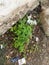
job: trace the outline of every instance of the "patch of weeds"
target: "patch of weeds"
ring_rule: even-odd
[[[24,18],[19,20],[18,23],[11,28],[10,31],[14,33],[15,36],[13,40],[13,46],[19,50],[19,52],[24,52],[25,48],[25,45],[28,44],[30,39],[32,35],[32,26],[28,25],[27,22],[27,17],[25,16]]]

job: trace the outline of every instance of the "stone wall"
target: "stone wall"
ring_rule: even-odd
[[[42,25],[46,35],[49,36],[49,0],[39,0],[43,3],[42,4],[43,11],[40,16]]]
[[[41,13],[42,15],[41,16],[44,19],[44,21],[41,21],[42,24],[45,31],[45,33],[49,35],[49,30],[48,29],[49,29],[48,21],[49,21],[49,18],[48,18],[48,21],[47,21],[47,17],[49,17],[49,15],[45,14],[46,10],[47,10],[47,8],[49,8],[49,0],[0,0],[0,35],[4,34],[6,31],[12,27],[12,25],[13,25],[28,12],[28,10],[32,10],[38,6],[39,3],[39,1],[41,1],[42,4],[43,12]],[[43,15],[43,12],[44,12],[44,15]],[[5,2],[3,3],[3,1]],[[4,8],[5,5],[5,8]],[[49,9],[48,12],[49,12]],[[12,4],[10,5],[10,4]],[[11,5],[13,5],[11,6]],[[6,9],[6,8],[8,8]],[[11,9],[11,8],[13,8]],[[45,25],[47,25],[45,26]],[[7,3],[6,3],[7,2]],[[7,7],[6,6],[7,6]],[[44,18],[43,17],[44,17]],[[46,20],[45,19],[46,19]],[[45,22],[44,22],[45,21]]]
[[[49,36],[49,8],[45,9],[44,9],[40,16],[42,25],[46,35]]]
[[[28,10],[34,9],[35,7],[37,7],[38,4],[39,4],[37,0],[27,0],[27,1],[26,0],[4,0],[5,1],[7,2],[7,1],[10,1],[10,2],[8,2],[7,4],[2,2],[3,0],[0,0],[0,35],[4,34],[6,31],[12,27],[12,25],[13,25],[21,18],[27,13]],[[10,8],[10,7],[12,5],[13,6],[15,7],[12,10],[6,9],[8,7]],[[3,6],[4,6],[4,4],[6,4],[7,5],[7,7],[4,8]],[[18,6],[16,5],[14,5],[18,3]],[[11,3],[11,5],[9,3]],[[8,6],[9,4],[10,6]],[[14,4],[14,3],[16,3]],[[24,1],[24,2],[23,2]],[[12,2],[12,3],[11,2]],[[8,4],[8,5],[7,5]],[[12,7],[11,8],[12,8]]]

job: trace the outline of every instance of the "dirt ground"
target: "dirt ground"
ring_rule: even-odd
[[[36,25],[34,29],[34,32],[31,40],[30,41],[30,42],[25,52],[24,53],[26,60],[26,65],[49,65],[49,37],[47,37],[42,29],[42,26],[40,25]],[[23,54],[20,54],[17,49],[13,48],[12,45],[13,42],[12,42],[14,35],[12,34],[10,33],[12,32],[8,33],[10,32],[6,32],[4,35],[0,36],[0,44],[4,44],[4,48],[2,49],[0,49],[0,65],[18,65],[18,62],[16,62],[14,63],[9,60],[9,59],[14,57],[19,56],[22,58],[23,56]],[[39,38],[39,40],[37,43],[35,40],[34,36]],[[37,12],[39,12],[38,9]],[[11,54],[11,52],[12,52],[12,53]]]
[[[35,51],[30,51],[28,52],[27,50],[26,57],[26,65],[49,65],[49,39],[48,36],[47,38],[45,34],[44,36],[44,34],[38,25],[37,27],[36,25],[35,30],[37,30],[33,32],[36,32],[33,34],[39,38],[39,42],[35,42],[35,46],[37,44],[37,48],[35,47]],[[8,55],[11,49],[11,47],[9,51],[9,49],[5,47],[5,48],[1,50],[0,48],[0,64],[3,65],[18,65],[18,63],[16,62],[14,63],[8,61],[10,60],[7,60],[5,56],[6,56],[7,53]],[[0,43],[6,42],[7,44],[7,40],[9,40],[10,39],[11,41],[11,37],[8,38],[6,34],[5,36],[0,37]],[[27,48],[33,48],[33,46],[34,40],[31,40],[30,45],[31,46]],[[8,41],[9,44],[12,42]],[[15,54],[15,57],[16,55],[17,51]],[[8,45],[8,47],[9,47],[9,46]],[[17,54],[17,55],[18,55],[19,54]]]
[[[27,63],[27,65],[49,65],[49,38],[48,38],[42,33],[41,33],[42,31],[40,29],[40,36],[41,34],[40,38],[42,40],[40,40],[38,44],[39,44],[40,52],[39,50],[37,51],[33,54],[34,53],[30,54],[29,58],[30,57],[31,57]],[[36,34],[38,37],[39,32],[38,34]],[[37,32],[36,31],[36,33],[37,33]],[[41,37],[42,37],[43,38],[41,38]]]

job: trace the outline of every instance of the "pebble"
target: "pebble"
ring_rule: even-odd
[[[14,52],[15,51],[11,51],[10,54],[13,54]]]
[[[29,57],[28,60],[29,62],[31,59],[31,57]]]
[[[11,58],[8,54],[6,57],[7,59]]]
[[[4,48],[5,47],[1,44],[0,46],[2,50]]]
[[[40,41],[39,40],[38,36],[37,38],[36,36],[36,42]]]
[[[0,26],[4,23],[0,22]]]
[[[18,60],[18,64],[21,65],[26,64],[26,62],[25,58],[20,59]]]
[[[14,22],[11,24],[14,25]]]
[[[43,44],[43,47],[46,48],[46,44]]]
[[[34,19],[32,23],[35,25],[37,25],[37,21],[35,20]]]

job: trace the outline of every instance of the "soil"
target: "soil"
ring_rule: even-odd
[[[49,65],[49,40],[44,34],[41,29],[39,25],[38,24],[35,28],[34,32],[34,36],[36,36],[40,39],[38,40],[40,41],[36,42],[33,36],[32,39],[31,39],[27,49],[26,54],[25,52],[26,60],[27,64],[25,65]],[[3,65],[18,65],[17,62],[15,63],[10,62],[9,60],[10,56],[11,58],[19,55],[20,56],[22,55],[18,53],[17,50],[17,49],[12,48],[11,44],[13,44],[11,42],[13,37],[14,36],[9,34],[9,33],[7,33],[1,36],[0,37],[0,43],[4,43],[7,44],[5,48],[1,50],[0,48],[0,64]],[[6,56],[9,56],[7,60]],[[13,54],[10,53],[13,52]],[[10,38],[10,36],[11,36],[11,37]]]
[[[49,39],[45,34],[42,28],[42,26],[38,24],[38,25],[35,26],[33,34],[31,40],[30,38],[30,42],[26,49],[27,50],[23,53],[19,53],[18,50],[12,47],[13,39],[14,36],[13,33],[12,33],[8,31],[4,34],[5,35],[0,36],[0,44],[4,44],[4,48],[2,49],[0,49],[0,64],[3,65],[18,65],[18,62],[13,63],[13,62],[10,61],[10,57],[11,58],[18,56],[21,58],[24,57],[26,58],[26,65],[49,65]],[[36,39],[34,38],[38,37],[39,39],[38,43],[37,41],[36,43]]]
[[[41,40],[38,42],[39,48],[38,48],[38,51],[35,52],[35,53],[32,53],[32,54],[28,55],[28,59],[30,57],[30,59],[28,60],[27,65],[49,65],[49,39],[43,33],[41,33],[42,31],[40,30],[40,33],[38,33],[39,31],[38,32],[36,32],[36,35],[40,37],[39,39]],[[41,34],[39,35],[39,34]],[[40,36],[40,35],[42,35]],[[38,33],[38,34],[37,33]]]

